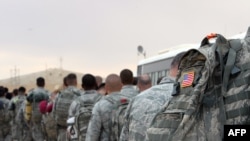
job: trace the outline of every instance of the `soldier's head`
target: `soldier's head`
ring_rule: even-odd
[[[144,74],[138,77],[138,79],[137,86],[140,92],[141,92],[151,87],[152,85],[151,79],[149,75],[145,74]]]
[[[12,96],[17,96],[18,94],[18,89],[14,89],[12,93],[14,95]]]
[[[101,76],[95,76],[96,82],[98,87],[101,85],[103,80]]]
[[[185,53],[186,52],[182,52],[178,54],[173,58],[173,59],[171,63],[170,70],[169,71],[169,75],[172,77],[176,77],[178,70],[179,64],[182,58]]]
[[[66,84],[69,86],[77,86],[77,77],[75,73],[70,73],[69,75],[68,73],[66,80]]]
[[[131,70],[127,69],[123,69],[120,73],[120,78],[123,85],[133,85],[133,74]]]
[[[25,94],[26,90],[26,88],[22,86],[20,88],[19,86],[18,93],[21,94]]]
[[[39,77],[36,79],[36,83],[38,87],[44,87],[45,85],[45,79],[43,77]]]
[[[97,85],[95,77],[91,74],[85,74],[82,78],[82,88],[85,90],[93,90],[97,89]]]
[[[105,87],[107,94],[114,92],[119,92],[121,90],[122,86],[121,80],[119,76],[116,74],[111,74],[107,76],[105,83]]]

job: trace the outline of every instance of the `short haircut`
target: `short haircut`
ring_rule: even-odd
[[[25,93],[26,92],[26,88],[22,86],[20,87],[19,87],[18,91],[22,93]]]
[[[182,53],[178,53],[173,59],[171,63],[171,68],[173,68],[177,67],[178,69],[179,65],[179,64],[182,58],[185,53],[186,52],[180,52]]]
[[[151,84],[152,83],[151,80],[150,76],[149,76],[145,74],[138,77],[138,84],[147,85]]]
[[[45,85],[45,79],[42,77],[38,77],[36,81],[37,86],[40,87],[44,87]]]
[[[101,76],[95,76],[96,81],[97,85],[101,85],[102,82],[103,80]],[[99,87],[99,86],[98,86]]]
[[[82,86],[84,89],[85,90],[90,90],[97,89],[97,87],[96,78],[91,74],[85,74],[82,78]]]
[[[74,85],[77,79],[77,77],[75,73],[71,73],[67,75],[67,80],[66,78],[67,82],[66,80],[67,85]]]
[[[10,100],[12,99],[12,93],[8,92],[9,93],[6,93],[5,97]]]
[[[138,81],[138,77],[133,77],[133,85],[137,85]]]
[[[9,89],[6,87],[3,87],[6,94],[7,93],[9,92]]]
[[[122,84],[121,85],[121,80],[119,76],[115,74],[112,74],[108,75],[105,81],[105,87],[109,87],[111,91],[120,91]]]
[[[18,89],[14,89],[12,93],[13,93],[14,96],[17,96],[18,94]]]
[[[131,70],[127,69],[123,69],[120,73],[121,82],[125,85],[132,85],[133,83],[133,74]]]

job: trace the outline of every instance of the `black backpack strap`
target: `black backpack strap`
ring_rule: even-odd
[[[240,40],[230,40],[229,43],[230,43],[230,47],[228,55],[226,64],[224,68],[223,81],[222,88],[223,88],[222,90],[224,97],[227,90],[229,81],[230,74],[234,74],[239,72],[240,70],[236,68],[235,63],[237,50],[238,51],[240,50],[242,46],[241,45]]]

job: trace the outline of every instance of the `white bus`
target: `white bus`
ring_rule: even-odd
[[[152,80],[152,84],[154,85],[156,84],[158,79],[167,75],[167,73],[170,67],[170,64],[174,56],[181,52],[191,49],[195,48],[195,49],[199,48],[200,44],[181,44],[183,45],[176,46],[161,52],[160,51],[158,55],[148,58],[144,59],[140,61],[139,62],[137,66],[137,76],[139,76],[143,74],[149,74]],[[242,39],[245,37],[246,33],[245,31],[244,33],[238,34],[231,37],[228,39]],[[211,40],[211,42],[214,42],[214,40]]]
[[[164,51],[159,52],[159,54],[155,56],[148,58],[144,59],[140,61],[139,62],[137,66],[137,76],[139,76],[143,74],[149,74],[152,80],[152,84],[155,85],[158,79],[167,75],[167,73],[170,67],[170,63],[172,62],[173,57],[175,57],[175,55],[181,52],[186,51],[193,48],[198,48],[199,46],[199,44],[181,44],[183,45],[176,46]]]

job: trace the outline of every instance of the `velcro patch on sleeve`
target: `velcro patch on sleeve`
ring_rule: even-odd
[[[190,71],[188,72],[187,72],[182,75],[183,79],[181,83],[181,87],[183,88],[187,87],[192,86],[194,79],[194,75],[195,77],[194,71]]]

